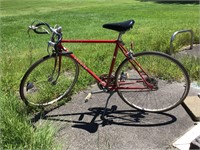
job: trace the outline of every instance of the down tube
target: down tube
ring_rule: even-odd
[[[105,86],[105,82],[104,82],[92,71],[83,63],[77,58],[76,57],[74,54],[70,54],[70,57],[73,59],[85,70],[92,76],[100,83],[104,86]]]

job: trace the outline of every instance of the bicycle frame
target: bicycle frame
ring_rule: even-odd
[[[142,80],[138,81],[134,81],[137,83],[138,82],[142,82],[146,83],[147,87],[135,87],[124,87],[126,88],[113,86],[110,87],[111,80],[111,76],[113,71],[117,56],[119,49],[120,49],[122,53],[123,53],[126,58],[130,58],[129,53],[129,51],[122,45],[124,45],[122,41],[118,40],[67,40],[63,39],[59,45],[58,45],[61,50],[68,52],[68,49],[63,46],[62,43],[104,43],[115,44],[115,48],[112,59],[108,75],[108,79],[107,82],[102,81],[95,73],[91,70],[82,62],[72,53],[70,56],[72,58],[85,70],[94,78],[95,78],[97,82],[101,84],[101,85],[107,89],[111,90],[124,89],[152,89],[153,87],[151,84],[146,81],[142,75],[135,66],[134,64],[133,66],[133,62],[141,69],[144,74],[148,76],[146,73],[139,64],[136,60],[132,59],[130,59],[130,62],[141,77]]]
[[[190,86],[190,80],[187,71],[179,61],[172,57],[163,53],[150,51],[135,53],[131,51],[133,48],[131,43],[131,50],[127,49],[122,39],[122,35],[124,34],[132,28],[134,24],[134,19],[121,22],[104,24],[103,27],[104,28],[116,31],[119,33],[118,38],[114,40],[80,40],[62,39],[62,27],[60,26],[51,27],[48,23],[42,22],[37,23],[33,22],[28,28],[38,34],[51,34],[50,42],[48,41],[47,49],[48,55],[41,58],[29,67],[29,68],[24,75],[20,83],[19,93],[21,98],[27,106],[42,107],[50,105],[57,102],[67,96],[71,96],[71,92],[77,81],[79,73],[79,65],[96,80],[99,90],[89,92],[84,101],[87,102],[93,94],[105,92],[109,94],[103,111],[100,118],[104,121],[107,114],[106,110],[107,110],[108,103],[112,95],[117,92],[119,96],[124,102],[132,107],[142,111],[155,112],[161,112],[170,110],[181,104],[188,94]],[[67,46],[70,43],[93,43],[101,45],[102,44],[107,46],[108,44],[114,47],[112,53],[110,67],[107,67],[107,74],[96,74],[90,69],[80,60],[69,49],[64,47],[65,42]],[[118,55],[118,50],[122,52],[125,58],[118,67],[117,59]],[[176,73],[173,73],[172,70],[176,70]],[[104,62],[103,60],[100,64]]]

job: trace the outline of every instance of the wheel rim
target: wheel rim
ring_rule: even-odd
[[[34,65],[28,70],[24,77],[22,81],[21,90],[21,96],[25,103],[30,104],[28,105],[44,106],[52,104],[58,101],[68,94],[74,85],[77,79],[78,75],[78,67],[76,63],[71,58],[67,57],[62,57],[62,63],[60,73],[60,75],[58,75],[58,62],[55,69],[55,61],[59,61],[58,60],[56,56],[52,56],[50,57],[45,58],[41,61],[40,61]]]
[[[144,89],[126,90],[119,89],[118,92],[119,96],[129,105],[138,109],[153,112],[160,112],[169,110],[175,107],[182,102],[188,93],[189,85],[189,81],[188,76],[183,67],[176,61],[172,58],[160,53],[150,53],[142,53],[138,55],[135,59],[138,61],[145,71],[147,71],[150,76],[150,78],[157,82],[158,89],[154,88],[155,89],[147,89],[149,88]],[[116,78],[117,83],[118,87],[123,87],[128,85],[120,85],[119,78],[120,80],[120,72],[124,71],[126,70],[130,77],[126,79],[126,83],[130,82],[128,86],[130,86],[131,80],[136,79],[142,79],[134,69],[130,70],[130,64],[128,60],[125,60],[119,67],[117,71]],[[142,82],[137,82],[132,86],[136,86],[145,87],[146,83]]]

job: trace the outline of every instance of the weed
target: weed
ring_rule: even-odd
[[[166,4],[150,2],[144,2],[129,0],[111,0],[103,1],[89,0],[85,1],[61,0],[51,1],[53,0],[42,1],[36,0],[32,1],[24,0],[0,0],[1,37],[0,62],[1,66],[0,73],[1,80],[0,85],[1,89],[0,106],[1,119],[0,123],[1,135],[1,143],[5,149],[53,149],[52,145],[53,141],[54,130],[48,126],[40,127],[35,130],[30,123],[28,117],[26,108],[19,102],[18,89],[20,80],[27,69],[31,64],[43,56],[47,55],[46,48],[49,36],[31,34],[31,43],[27,34],[27,28],[33,20],[41,20],[47,22],[51,25],[60,24],[63,28],[64,38],[69,39],[116,39],[118,33],[113,31],[106,30],[101,27],[104,23],[123,21],[130,19],[134,19],[136,23],[131,31],[124,35],[124,40],[128,48],[130,42],[133,40],[135,44],[135,52],[140,51],[154,50],[158,51],[167,52],[169,48],[170,37],[175,31],[185,29],[192,29],[195,33],[195,43],[199,43],[199,6],[194,4],[181,4],[177,3],[171,4]],[[113,51],[113,45],[95,45],[91,47],[90,45],[69,44],[65,45],[71,50],[98,75],[105,74],[110,63]],[[86,87],[95,82],[85,71],[81,70],[78,83],[74,90],[77,91]],[[184,64],[190,73],[191,77],[195,79],[199,77],[199,62],[195,62],[186,59]],[[175,50],[179,49],[179,47],[187,45],[187,41],[184,40],[187,35],[185,35],[175,42]],[[119,59],[117,65],[123,60]]]

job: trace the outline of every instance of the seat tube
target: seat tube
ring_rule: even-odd
[[[118,43],[117,41],[115,48],[113,56],[111,63],[109,72],[108,77],[107,85],[105,86],[108,86],[111,81],[111,78],[114,67],[116,60],[118,52],[118,47],[119,49]]]

